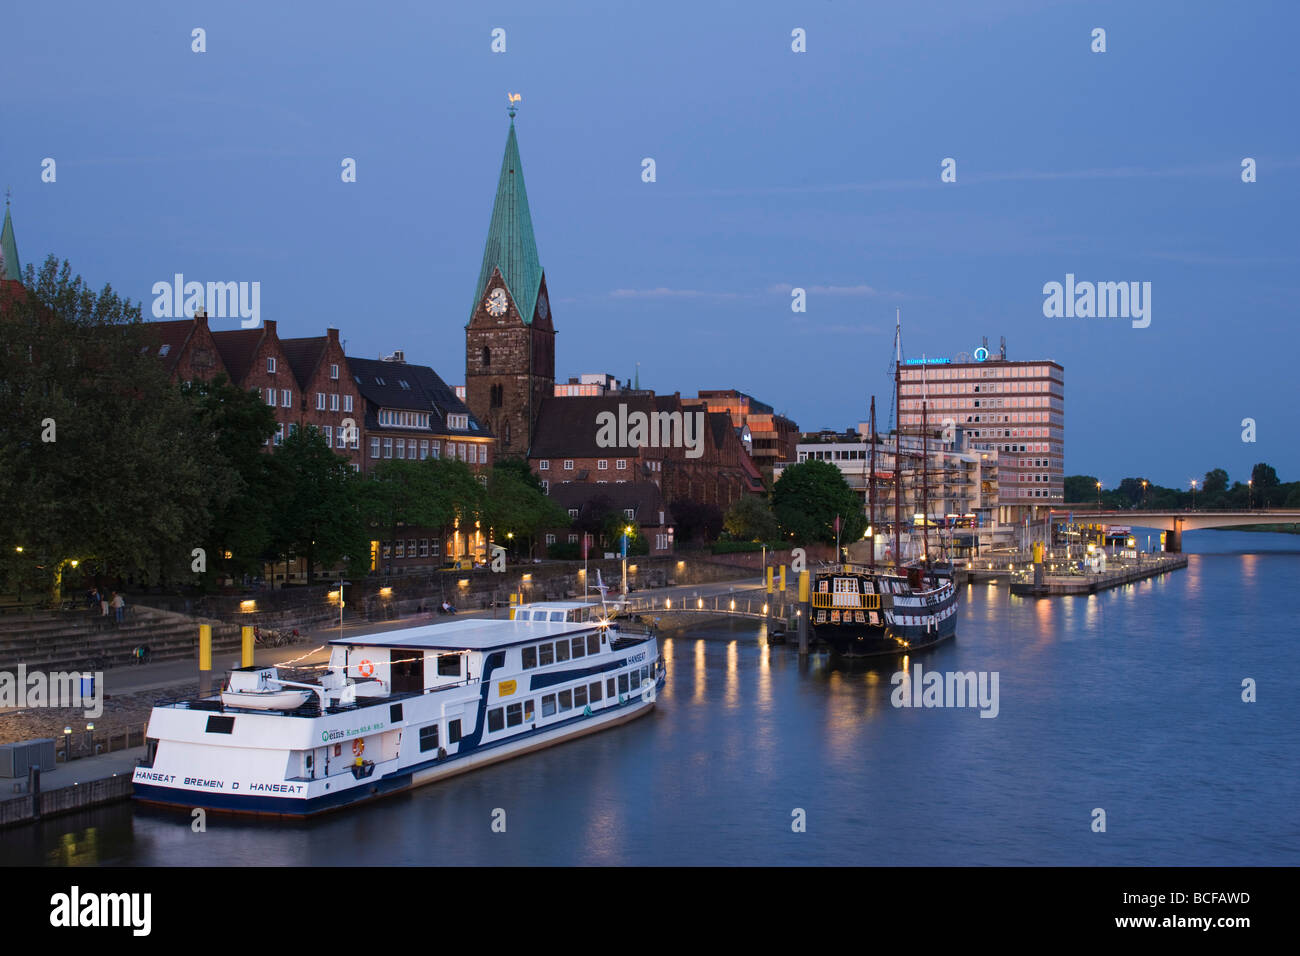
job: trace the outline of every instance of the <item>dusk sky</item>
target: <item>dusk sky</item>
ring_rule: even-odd
[[[804,3],[74,3],[10,5],[0,37],[0,187],[11,186],[13,223],[23,267],[55,253],[96,288],[108,283],[151,313],[153,284],[179,273],[199,281],[260,281],[262,314],[287,338],[338,327],[351,355],[373,358],[399,348],[455,385],[464,381],[465,337],[507,130],[506,93],[523,95],[516,124],[535,231],[557,325],[557,379],[605,371],[663,392],[736,387],[776,407],[805,429],[850,427],[864,418],[872,391],[887,416],[895,309],[901,309],[906,356],[949,356],[1007,336],[1009,359],[1054,359],[1066,367],[1066,474],[1093,473],[1112,486],[1128,474],[1183,487],[1213,466],[1244,482],[1254,461],[1273,463],[1284,481],[1300,478],[1296,389],[1300,171],[1295,3],[1088,3],[1002,0],[857,4],[817,0]],[[1150,327],[1134,328],[1128,318],[1045,318],[1043,286],[1070,273],[1080,281],[1152,283]],[[807,290],[807,313],[791,312],[791,287]],[[1242,419],[1257,420],[1258,443],[1242,443]],[[956,159],[956,183],[940,182],[941,161]],[[343,158],[356,159],[357,182],[340,181]],[[206,30],[206,53],[191,52],[193,28]],[[1106,30],[1106,52],[1091,52],[1093,28]],[[1256,160],[1258,182],[1242,182],[1244,158]],[[56,182],[41,182],[44,158],[56,160]],[[791,51],[793,29],[806,30],[806,52]],[[493,29],[505,30],[506,52],[491,52]],[[642,159],[655,160],[656,182],[642,182]]]

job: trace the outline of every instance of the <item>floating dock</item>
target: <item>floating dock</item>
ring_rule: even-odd
[[[1135,564],[1100,572],[1088,572],[1073,574],[1046,574],[1040,584],[1031,578],[1011,580],[1009,593],[1020,596],[1045,597],[1089,594],[1167,573],[1187,566],[1188,558],[1185,554],[1177,553],[1153,557]]]

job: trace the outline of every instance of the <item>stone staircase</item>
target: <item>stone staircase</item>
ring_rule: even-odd
[[[112,668],[133,663],[135,647],[147,645],[153,662],[197,658],[199,625],[212,624],[214,654],[238,651],[240,643],[239,626],[138,606],[130,606],[123,624],[114,626],[96,612],[77,610],[0,616],[0,671],[14,671],[20,662],[29,670],[60,671]]]

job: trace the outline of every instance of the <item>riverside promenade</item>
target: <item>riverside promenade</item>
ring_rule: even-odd
[[[1076,570],[1065,573],[1046,571],[1040,580],[1035,581],[1033,569],[1015,571],[1011,574],[1010,594],[1020,596],[1045,597],[1089,594],[1164,574],[1187,567],[1188,557],[1180,553],[1166,553],[1158,555],[1139,555],[1137,560],[1130,560],[1118,565],[1108,565],[1106,570],[1098,572]],[[1055,565],[1057,569],[1065,565]]]

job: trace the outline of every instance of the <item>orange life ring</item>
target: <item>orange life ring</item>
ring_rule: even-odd
[[[353,756],[360,756],[364,753],[365,745],[364,740],[360,738],[353,740],[352,747]]]
[[[375,669],[373,663],[368,660],[362,660],[358,666],[358,673],[363,677],[370,678],[374,673]]]

